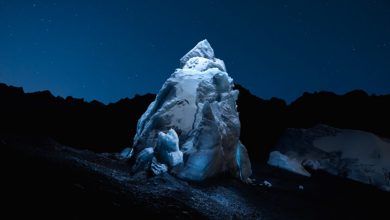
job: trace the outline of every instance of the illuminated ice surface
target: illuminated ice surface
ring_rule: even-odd
[[[274,151],[270,153],[269,159],[267,163],[272,166],[278,167],[292,172],[306,176],[310,176],[310,173],[306,171],[299,161],[294,159],[295,158],[290,158],[285,155],[284,155],[278,151]]]
[[[271,165],[292,171],[306,176],[310,175],[305,168],[312,170],[322,170],[331,174],[339,176],[375,186],[386,191],[390,191],[390,142],[371,133],[363,131],[346,129],[339,129],[324,125],[320,125],[309,129],[289,129],[284,137],[283,137],[270,155],[268,163]]]
[[[239,141],[240,131],[240,123],[237,110],[236,101],[238,97],[238,91],[233,89],[233,80],[226,72],[224,62],[214,57],[214,52],[207,40],[203,40],[180,59],[181,65],[166,81],[159,92],[154,102],[151,103],[146,111],[139,120],[133,146],[136,159],[145,148],[153,148],[157,162],[166,164],[179,178],[198,181],[222,173],[228,173],[244,181],[251,175],[251,166],[246,149]],[[148,167],[134,167],[138,169],[148,169]],[[147,166],[151,162],[142,164]],[[146,159],[151,160],[148,156]]]
[[[158,136],[158,140],[156,148],[156,155],[161,162],[168,165],[169,167],[173,167],[182,163],[183,163],[183,153],[180,151],[179,146],[179,141],[178,136],[174,130],[170,129],[166,134],[163,132],[159,132]]]

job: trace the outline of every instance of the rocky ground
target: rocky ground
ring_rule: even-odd
[[[77,150],[61,145],[49,138],[36,136],[23,136],[0,134],[0,144],[3,152],[2,165],[3,171],[2,186],[2,215],[11,214],[12,218],[27,217],[78,219],[103,218],[131,218],[135,216],[182,219],[200,218],[215,219],[363,219],[378,219],[387,216],[387,204],[389,200],[389,193],[383,192],[369,186],[318,172],[310,178],[299,176],[264,165],[253,165],[255,184],[245,184],[237,180],[222,176],[202,183],[188,183],[166,174],[152,177],[146,173],[141,173],[131,176],[126,162],[117,159],[116,155],[105,153],[97,154],[90,151]],[[264,179],[271,183],[272,187],[265,186]]]

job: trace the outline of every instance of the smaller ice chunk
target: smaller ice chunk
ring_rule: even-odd
[[[250,183],[250,179],[249,178],[252,173],[251,165],[250,163],[248,154],[246,149],[244,145],[239,141],[237,145],[236,156],[236,160],[238,168],[240,178],[244,181],[249,181]]]
[[[168,153],[168,165],[171,167],[173,167],[182,163],[183,163],[183,153],[181,151],[178,151],[174,152]]]
[[[168,171],[168,169],[167,165],[160,163],[159,163],[155,157],[153,157],[151,165],[151,170],[154,175],[159,175]]]
[[[132,157],[133,153],[133,148],[130,148],[128,147],[124,149],[119,153],[119,158],[122,159],[130,159]]]
[[[318,160],[314,160],[308,159],[309,160],[304,160],[302,163],[303,166],[310,169],[315,170],[319,170],[321,167],[321,165],[319,161]]]
[[[304,189],[303,185],[299,185],[298,188],[300,190],[304,190]]]
[[[159,161],[166,164],[170,167],[173,167],[182,163],[183,163],[183,153],[180,151],[179,146],[179,139],[177,134],[174,129],[170,129],[166,134],[163,132],[159,132],[158,137],[158,139],[156,149],[157,156]]]
[[[272,188],[272,185],[269,181],[265,180],[263,181],[263,185],[270,188],[271,186]]]
[[[143,149],[137,156],[135,160],[134,166],[132,167],[133,171],[137,171],[141,169],[145,169],[149,166],[151,161],[153,157],[154,151],[152,147],[148,147],[148,148]]]
[[[174,129],[170,129],[166,134],[163,132],[159,132],[158,136],[158,140],[157,147],[161,148],[161,150],[164,150],[170,152],[178,151],[179,149],[179,139],[177,134]]]
[[[216,58],[215,59],[215,63],[221,67],[222,67],[222,71],[226,72],[226,67],[224,61],[220,59]]]
[[[311,176],[309,172],[307,172],[301,164],[297,160],[291,159],[287,156],[283,154],[278,151],[274,151],[270,153],[269,159],[267,163],[272,166],[278,167],[301,175],[310,177]]]

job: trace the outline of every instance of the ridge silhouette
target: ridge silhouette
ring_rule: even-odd
[[[137,95],[130,99],[125,97],[117,102],[106,105],[97,101],[86,102],[82,99],[70,97],[65,98],[53,96],[49,91],[43,91],[31,93],[25,93],[23,89],[0,83],[0,132],[33,135],[42,135],[51,137],[63,144],[76,148],[92,150],[98,152],[115,152],[132,145],[137,122],[148,106],[155,98],[155,94]],[[380,136],[390,138],[390,95],[369,95],[361,90],[355,90],[342,95],[326,92],[305,93],[291,104],[287,104],[284,100],[276,98],[265,100],[255,96],[242,86],[236,84],[235,88],[241,91],[237,102],[241,125],[241,140],[247,148],[251,160],[264,162],[267,158],[272,146],[276,144],[279,138],[287,128],[308,128],[320,124],[325,124],[339,128],[345,128],[362,130],[372,132]]]

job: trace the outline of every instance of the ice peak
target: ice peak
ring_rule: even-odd
[[[214,57],[214,52],[207,40],[202,40],[181,59],[182,66],[175,71],[163,85],[155,100],[149,106],[138,122],[136,135],[134,139],[134,155],[132,171],[149,170],[156,174],[168,171],[178,177],[186,180],[199,181],[224,173],[229,173],[233,176],[247,182],[252,170],[246,147],[239,142],[240,124],[236,103],[238,96],[238,90],[233,90],[233,81],[227,73],[223,61]],[[145,150],[150,147],[154,150],[150,152]]]
[[[226,72],[226,68],[224,62],[221,60],[214,57],[214,51],[208,41],[206,39],[201,41],[192,49],[180,59],[182,69],[189,69],[196,70],[200,72],[203,72],[209,69],[213,68],[217,68],[222,71]]]
[[[180,59],[181,64],[183,65],[190,59],[194,57],[202,57],[207,59],[214,60],[214,51],[211,46],[207,39],[205,39],[201,41],[192,49]]]

